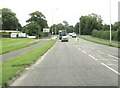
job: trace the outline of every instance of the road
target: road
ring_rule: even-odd
[[[0,57],[0,60],[5,60],[16,56],[26,52],[32,49],[44,44],[48,42],[50,40],[42,40],[42,41],[36,44],[31,45],[17,50],[9,52],[10,53],[7,53],[0,55],[1,59]]]
[[[117,86],[118,84],[118,75],[120,75],[120,74],[118,71],[118,62],[119,58],[117,57],[118,53],[118,49],[116,48],[98,44],[94,43],[81,39],[80,38],[80,42],[76,42],[76,39],[69,38],[69,42],[61,42],[58,40],[54,46],[42,57],[32,66],[28,68],[26,68],[26,70],[16,81],[11,84],[11,86]]]

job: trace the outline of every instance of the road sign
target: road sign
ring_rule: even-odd
[[[50,29],[49,28],[45,28],[44,27],[43,32],[50,32]]]

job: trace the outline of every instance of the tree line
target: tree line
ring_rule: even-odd
[[[103,20],[102,20],[101,16],[93,13],[88,15],[82,16],[78,19],[81,21],[77,22],[76,22],[75,26],[71,25],[66,21],[63,21],[63,23],[54,24],[49,27],[48,26],[46,18],[42,12],[36,11],[29,14],[30,16],[31,17],[27,20],[26,21],[26,25],[22,27],[20,23],[19,22],[18,17],[17,19],[16,14],[9,9],[7,8],[2,8],[4,9],[0,9],[0,12],[2,12],[2,17],[0,17],[1,20],[2,18],[2,29],[5,30],[17,30],[27,33],[29,35],[40,37],[42,37],[42,35],[48,36],[48,32],[47,34],[43,33],[43,28],[49,28],[50,30],[50,34],[58,34],[59,32],[59,30],[65,30],[69,33],[76,32],[74,33],[79,34],[79,25],[81,30],[80,33],[82,35],[90,35],[94,37],[104,38],[105,39],[109,39],[110,32],[109,34],[110,25],[108,24],[103,24]],[[112,24],[112,40],[120,40],[120,36],[119,38],[120,32],[120,22],[114,22],[116,23]]]

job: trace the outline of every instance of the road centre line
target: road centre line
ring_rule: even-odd
[[[87,53],[86,51],[82,50],[82,52]]]
[[[95,60],[98,60],[96,58],[91,55],[88,55]]]
[[[114,72],[118,74],[119,76],[120,74],[120,73],[112,68],[103,63],[101,63],[101,64],[109,69]]]
[[[109,54],[107,54],[107,55],[116,59],[120,59],[119,58]]]

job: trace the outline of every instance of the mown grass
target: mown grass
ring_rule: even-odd
[[[2,50],[0,53],[1,54],[7,53],[21,48],[34,44],[40,42],[36,39],[22,38],[1,38],[0,40],[1,44],[0,47],[1,45],[0,50]]]
[[[1,85],[7,86],[9,83],[9,81],[13,79],[14,77],[19,76],[20,73],[25,70],[25,68],[29,66],[35,62],[38,58],[38,57],[43,55],[47,50],[53,46],[56,41],[54,40],[51,41],[43,45],[33,49],[27,52],[13,58],[8,59],[2,62],[2,82],[0,82]]]
[[[100,44],[102,44],[114,47],[120,48],[120,42],[116,41],[112,41],[110,45],[110,41],[105,39],[98,38],[87,35],[81,35],[80,38],[93,42]]]

